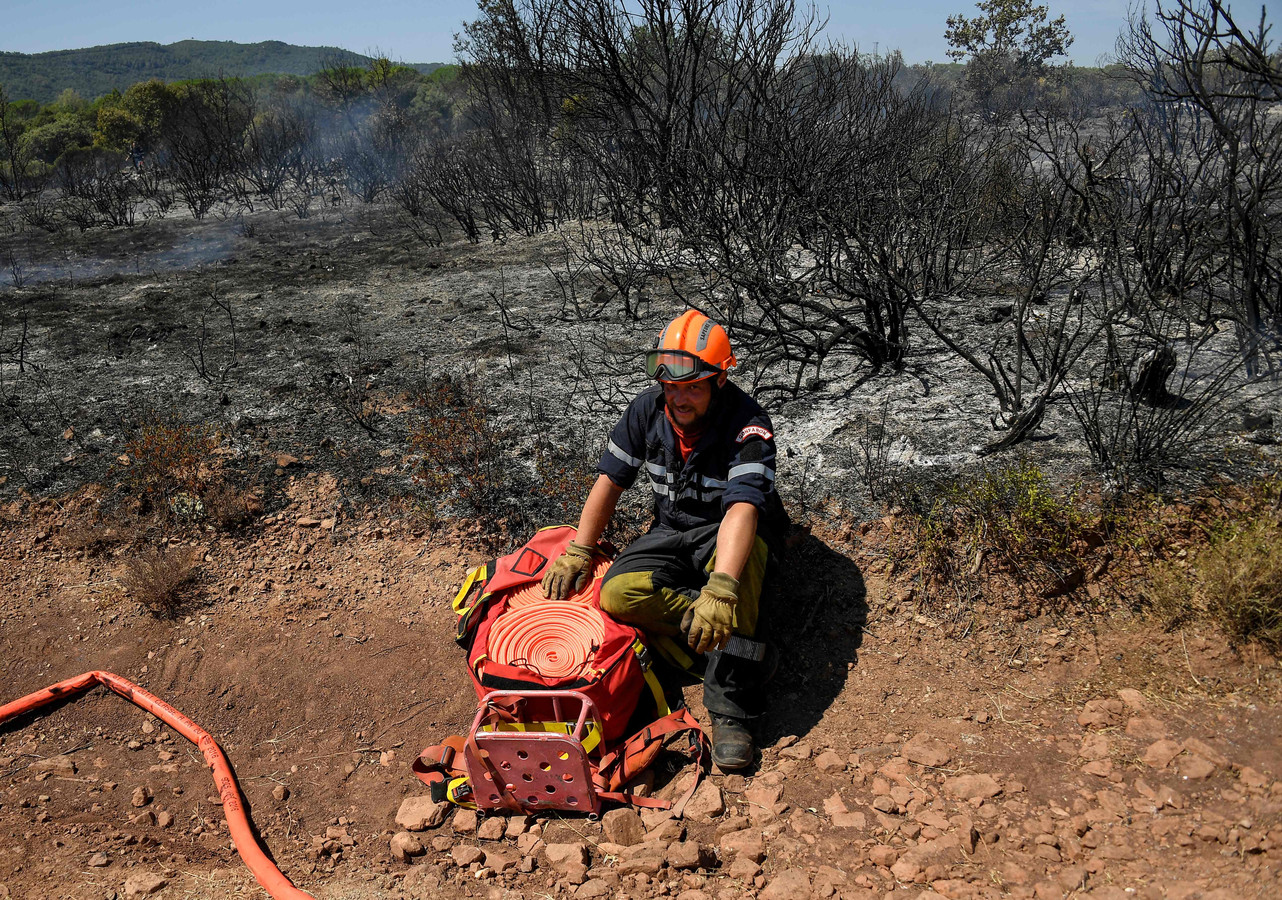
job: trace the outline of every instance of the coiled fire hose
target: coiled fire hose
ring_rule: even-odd
[[[0,707],[0,725],[15,717],[64,699],[72,698],[100,684],[160,719],[198,747],[212,771],[236,850],[261,887],[275,900],[315,900],[311,895],[295,887],[268,857],[258,842],[246,813],[231,765],[211,735],[175,708],[126,679],[106,671],[90,671],[27,695]]]
[[[513,609],[508,609],[495,619],[489,635],[487,650],[489,657],[497,663],[521,667],[547,678],[559,679],[578,674],[584,669],[604,640],[604,625],[599,608],[593,605],[552,601],[544,601]]]
[[[582,588],[573,592],[562,602],[580,604],[592,604],[595,594],[595,584],[598,579],[602,578],[610,566],[610,561],[594,557],[592,569]],[[536,581],[512,591],[506,599],[508,609],[520,608],[539,603],[545,603],[549,601],[543,593],[540,581]]]

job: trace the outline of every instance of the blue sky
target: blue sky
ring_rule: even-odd
[[[278,40],[301,45],[332,45],[359,52],[375,50],[405,62],[445,62],[452,58],[452,37],[465,19],[473,18],[475,6],[465,0],[379,0],[365,5],[352,0],[221,0],[199,3],[159,0],[0,0],[2,28],[0,32],[0,50],[28,53],[130,41],[173,42],[190,38],[247,42]],[[819,7],[829,15],[827,34],[870,52],[900,48],[909,62],[946,61],[943,33],[948,15],[975,12],[974,0],[894,0],[881,3],[833,2]],[[1075,39],[1070,55],[1079,65],[1093,65],[1101,54],[1110,53],[1125,18],[1127,0],[1046,0],[1053,16],[1063,14]],[[1242,4],[1243,11],[1260,9],[1258,2]],[[1270,18],[1279,0],[1269,0]]]

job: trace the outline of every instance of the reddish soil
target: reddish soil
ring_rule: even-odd
[[[1036,618],[1011,627],[939,628],[885,572],[880,531],[848,540],[819,528],[793,556],[785,600],[791,607],[784,664],[774,685],[760,766],[745,775],[715,775],[680,824],[647,812],[642,830],[625,815],[601,821],[556,816],[513,825],[496,841],[464,814],[415,836],[426,852],[406,864],[388,849],[402,800],[425,793],[408,768],[420,748],[465,727],[474,698],[453,638],[449,600],[468,566],[484,558],[454,535],[416,530],[396,513],[334,510],[332,476],[309,471],[305,461],[279,475],[290,504],[233,535],[209,533],[198,543],[206,558],[198,592],[175,619],[158,619],[127,599],[118,585],[122,550],[88,556],[67,538],[94,500],[14,500],[0,511],[0,663],[6,700],[92,668],[115,671],[170,701],[216,736],[235,766],[256,825],[285,874],[319,898],[672,896],[681,898],[1062,897],[1226,898],[1282,896],[1282,728],[1277,661],[1196,631],[1165,634],[1127,616]],[[196,750],[120,698],[100,692],[0,731],[0,897],[113,899],[153,874],[160,898],[262,896],[231,848],[212,782]],[[591,855],[586,868],[563,846],[582,842]]]

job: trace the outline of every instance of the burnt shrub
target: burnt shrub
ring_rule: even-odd
[[[137,602],[158,618],[173,618],[190,597],[194,585],[201,573],[199,566],[202,553],[198,548],[188,547],[171,548],[162,545],[144,548],[126,560],[118,580],[128,597]]]

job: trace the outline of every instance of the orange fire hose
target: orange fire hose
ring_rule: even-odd
[[[490,658],[497,663],[522,667],[548,678],[564,678],[580,673],[604,640],[604,625],[600,610],[596,606],[552,601],[545,601],[506,611],[495,619],[488,638],[487,651]]]
[[[568,595],[564,602],[583,604],[592,604],[595,595],[594,588],[596,580],[604,576],[611,564],[609,560],[596,558],[589,578],[585,580],[584,587]],[[534,581],[529,584],[511,591],[506,598],[508,609],[520,608],[538,603],[548,602],[539,581]]]
[[[262,888],[275,900],[315,900],[311,895],[295,887],[267,856],[255,837],[229,762],[212,737],[177,709],[124,678],[105,671],[90,671],[22,697],[0,707],[0,725],[18,715],[35,710],[54,702],[76,696],[100,684],[161,719],[200,749],[212,771],[236,850]]]

